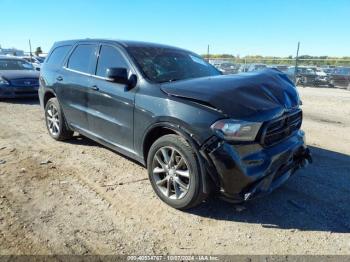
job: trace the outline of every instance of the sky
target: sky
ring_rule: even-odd
[[[295,56],[298,41],[301,41],[300,54],[306,55],[350,56],[350,0],[189,0],[31,0],[0,0],[0,45],[4,48],[15,47],[29,52],[28,38],[30,39],[34,50],[38,45],[47,53],[55,41],[70,39],[91,38],[104,38],[147,41],[161,43],[180,47],[202,54],[207,53],[207,46],[210,45],[210,53],[223,53],[243,56],[248,55]]]

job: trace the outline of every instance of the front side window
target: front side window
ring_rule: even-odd
[[[0,59],[0,70],[34,70],[34,69],[33,65],[24,60],[10,59]]]
[[[128,67],[127,63],[121,53],[115,48],[111,46],[107,46],[103,45],[101,48],[96,71],[96,75],[102,77],[106,77],[106,73],[108,68],[126,68]]]
[[[136,46],[131,46],[126,49],[133,58],[140,69],[147,78],[153,82],[159,83],[194,78],[219,75],[221,74],[215,67],[208,63],[199,56],[193,53],[179,49],[171,48],[150,47]]]
[[[92,45],[82,44],[83,45],[78,45],[74,50],[69,59],[67,67],[70,69],[85,73],[90,73],[91,71],[91,67],[92,63],[94,60],[96,50],[96,46]]]

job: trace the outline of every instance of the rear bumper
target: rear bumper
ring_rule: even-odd
[[[296,170],[312,161],[310,152],[305,144],[303,131],[299,130],[292,136],[277,145],[271,147],[265,148],[258,144],[240,145],[233,145],[223,142],[214,150],[208,154],[210,159],[215,167],[219,179],[221,195],[232,202],[240,202],[249,200],[269,193],[284,183]]]
[[[24,88],[20,87],[15,87],[9,86],[11,87],[1,88],[0,89],[0,98],[13,98],[32,97],[38,97],[38,88],[40,87],[28,87]]]

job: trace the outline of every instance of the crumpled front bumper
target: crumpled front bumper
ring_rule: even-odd
[[[274,146],[265,148],[258,144],[234,145],[224,142],[219,143],[213,150],[207,153],[208,156],[213,165],[218,177],[218,182],[223,197],[232,202],[240,202],[249,200],[269,193],[281,185],[298,169],[304,166],[309,162],[312,162],[310,151],[305,145],[304,132],[299,129],[294,135]]]

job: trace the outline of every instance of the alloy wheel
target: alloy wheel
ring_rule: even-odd
[[[50,104],[47,110],[47,116],[46,116],[48,128],[50,132],[53,136],[57,136],[60,130],[60,127],[59,114],[58,110],[54,104]]]
[[[168,146],[159,149],[154,156],[153,161],[152,173],[156,185],[163,195],[171,199],[177,200],[183,198],[187,193],[189,189],[191,177],[191,173],[186,159],[179,151],[172,147]]]

